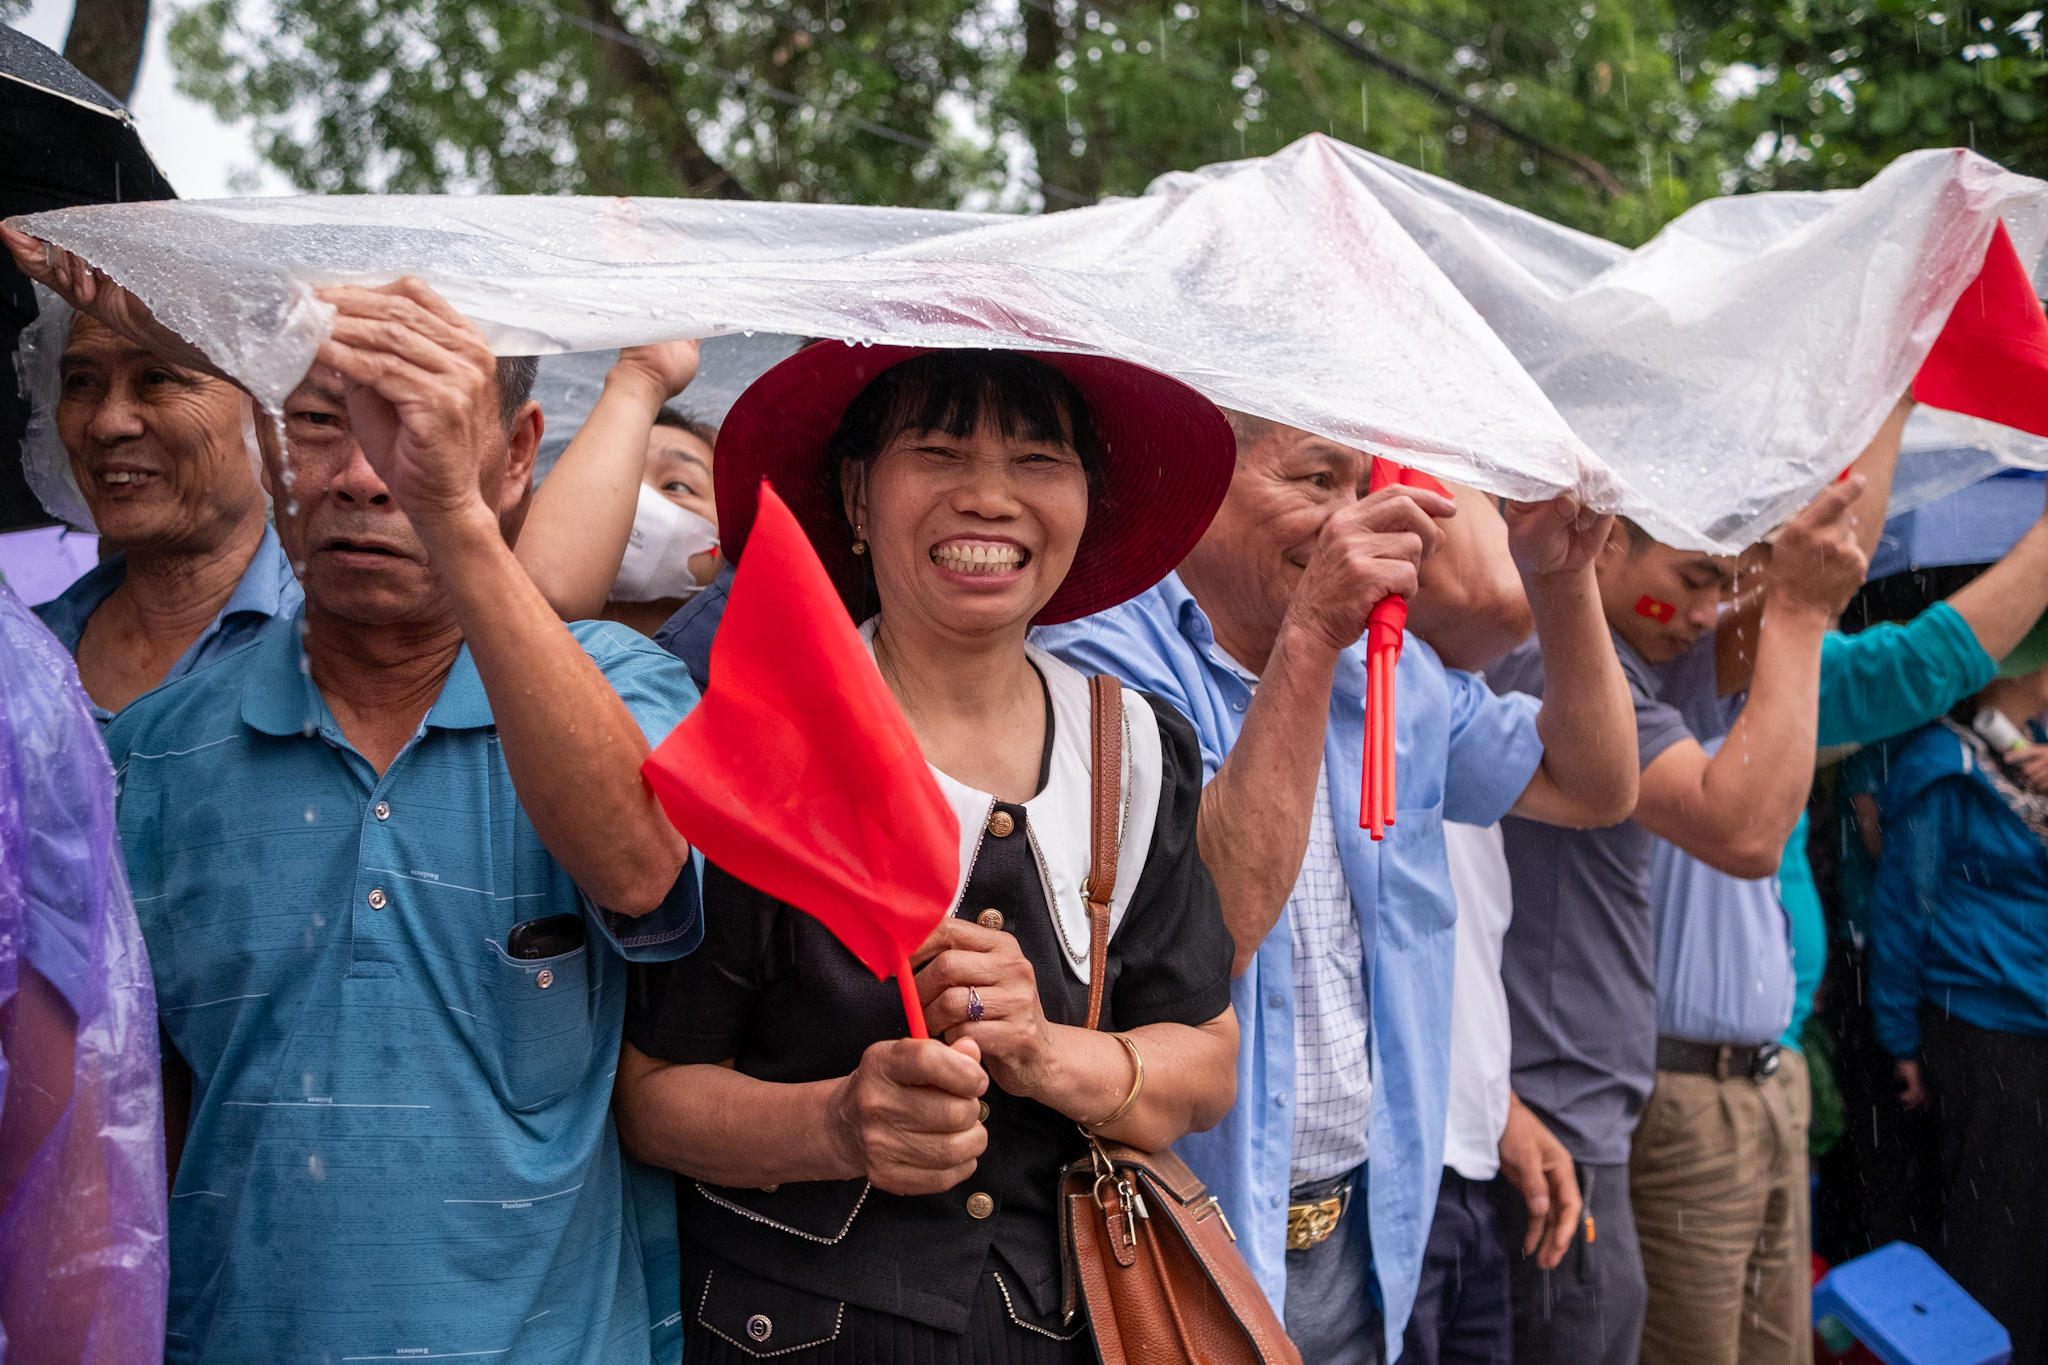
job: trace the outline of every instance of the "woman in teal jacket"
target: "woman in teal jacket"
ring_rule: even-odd
[[[1994,750],[1967,722],[1982,707],[2025,721],[2043,710],[2045,673],[1997,681],[1950,717],[1918,731],[1896,753],[1881,798],[1885,846],[1870,911],[1871,1001],[1879,1041],[1895,1058],[1908,1106],[1935,1105],[1943,1202],[1942,1225],[1930,1248],[1951,1274],[2013,1334],[2013,1365],[2041,1365],[2048,1355],[2048,1165],[2048,1126],[2040,1109],[2048,1088],[2048,791],[2048,765],[2037,756],[2026,765]],[[2030,726],[2037,747],[2045,736]]]

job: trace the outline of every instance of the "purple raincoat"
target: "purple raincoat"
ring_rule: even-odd
[[[114,776],[71,658],[9,588],[0,583],[0,1330],[0,1360],[142,1365],[162,1359],[168,1272],[165,1164],[155,996],[114,820]]]

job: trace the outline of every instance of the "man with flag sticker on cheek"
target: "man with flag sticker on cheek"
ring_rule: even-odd
[[[1545,1365],[1634,1365],[1649,1297],[1631,1198],[1632,1139],[1663,1068],[1688,1062],[1659,1032],[1659,942],[1647,877],[1659,838],[1734,878],[1764,878],[1776,871],[1783,843],[1803,811],[1811,780],[1823,634],[1863,579],[1866,562],[1852,511],[1865,483],[1860,476],[1830,486],[1781,531],[1770,559],[1748,707],[1713,753],[1700,741],[1717,737],[1711,633],[1738,578],[1739,559],[1662,545],[1630,521],[1618,521],[1594,563],[1602,607],[1633,698],[1642,790],[1632,819],[1606,828],[1565,832],[1511,816],[1502,826],[1513,886],[1513,914],[1501,957],[1513,1033],[1512,1089],[1572,1153],[1585,1203],[1582,1226],[1554,1270],[1524,1256],[1514,1265],[1515,1359]],[[1531,640],[1487,671],[1497,691],[1554,696],[1561,661]],[[1521,1240],[1524,1215],[1518,1200],[1501,1198],[1500,1215],[1510,1246]],[[1775,946],[1789,1002],[1790,977],[1780,915]],[[1698,657],[1707,667],[1666,674],[1659,667]],[[1752,1042],[1774,1038],[1782,1020]]]

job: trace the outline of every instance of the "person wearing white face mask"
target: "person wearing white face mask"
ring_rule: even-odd
[[[682,604],[712,581],[721,567],[711,480],[717,429],[667,405],[696,376],[700,343],[688,341],[625,348],[609,373],[599,401],[544,483],[535,490],[518,542],[517,557],[563,620],[614,619],[650,637]]]
[[[717,429],[664,404],[650,429],[633,523],[622,560],[601,615],[652,637],[678,608],[711,583],[723,565],[711,483]]]

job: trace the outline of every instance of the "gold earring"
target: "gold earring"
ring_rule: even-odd
[[[856,538],[850,547],[853,554],[857,556],[864,555],[867,551],[868,545],[864,537],[864,526],[856,526]]]

